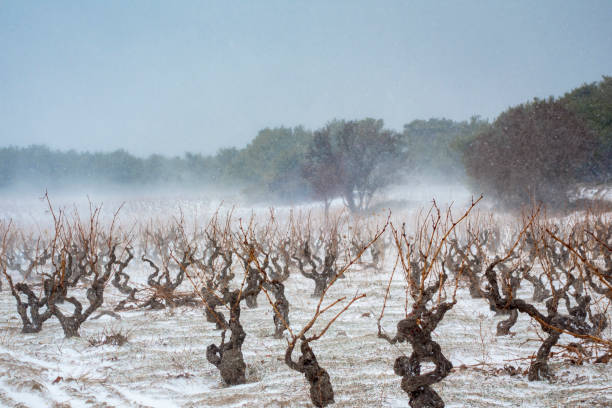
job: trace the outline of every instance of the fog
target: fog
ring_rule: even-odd
[[[290,206],[347,207],[354,211],[387,208],[410,208],[432,201],[465,202],[482,192],[489,193],[509,177],[475,165],[479,158],[469,157],[478,135],[494,138],[496,120],[510,109],[535,98],[558,97],[554,100],[582,115],[586,127],[600,131],[606,119],[590,103],[566,97],[573,89],[598,86],[605,97],[612,60],[611,3],[603,1],[533,2],[390,2],[380,6],[367,2],[207,2],[106,2],[98,4],[64,1],[51,4],[14,2],[0,4],[0,193],[5,216],[18,217],[22,208],[38,208],[46,190],[57,204],[162,202],[173,208],[181,200],[214,209],[220,202],[246,207]],[[591,144],[581,163],[558,174],[573,174],[553,187],[566,193],[578,183],[607,184],[611,173],[606,132],[601,130],[599,145]],[[337,146],[341,127],[356,138],[373,133],[366,154],[356,141],[352,149],[325,152],[316,138],[326,131],[332,146]],[[526,200],[524,196],[543,189],[519,180],[513,194],[497,194],[497,200]],[[524,166],[521,157],[508,165],[513,175]],[[553,183],[554,177],[545,173],[540,184]]]

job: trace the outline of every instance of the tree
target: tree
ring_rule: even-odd
[[[605,182],[609,181],[612,176],[612,77],[608,76],[603,76],[603,80],[597,83],[586,84],[567,93],[560,99],[561,103],[585,121],[589,128],[595,132],[597,136],[597,147],[595,150],[594,159],[589,165],[586,176],[588,180],[601,181]]]
[[[399,134],[383,128],[383,120],[367,118],[359,121],[344,121],[334,120],[316,132],[307,153],[303,170],[304,177],[308,180],[317,197],[327,202],[331,198],[338,195],[342,197],[347,207],[353,212],[364,211],[368,208],[375,193],[390,182],[396,173],[400,157],[398,148]]]
[[[283,127],[271,128],[266,128],[258,132],[257,136],[240,152],[244,172],[242,176],[249,186],[248,193],[268,197],[272,194],[284,198],[290,197],[303,198],[308,195],[308,184],[302,177],[301,168],[312,134],[303,128],[299,126],[294,128]]]
[[[464,168],[461,160],[462,156],[461,147],[466,141],[470,141],[478,131],[489,123],[476,115],[468,121],[457,122],[449,119],[440,119],[432,118],[428,120],[415,120],[405,125],[401,138],[401,148],[410,159],[411,172],[421,179],[438,179],[442,178],[448,182],[450,177],[459,180],[464,177]]]
[[[483,131],[464,149],[464,160],[467,174],[478,189],[495,198],[507,207],[516,208],[533,200],[556,207],[565,206],[568,202],[568,191],[576,181],[581,178],[587,163],[591,160],[595,144],[594,134],[586,126],[583,121],[557,101],[552,99],[546,100],[537,100],[511,108],[501,114],[494,123]]]
[[[312,142],[309,147],[302,169],[302,173],[304,177],[309,183],[313,194],[315,198],[324,202],[325,208],[325,213],[327,217],[331,200],[341,194],[341,185],[343,180],[342,167],[335,157],[331,144],[330,127],[326,126],[325,128],[315,131]]]

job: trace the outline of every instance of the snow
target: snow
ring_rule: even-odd
[[[0,293],[0,406],[50,407],[121,406],[148,407],[310,407],[309,388],[302,375],[290,370],[283,362],[286,340],[273,339],[274,328],[271,309],[262,293],[256,309],[243,308],[241,319],[247,335],[243,350],[247,366],[247,384],[230,387],[223,384],[216,368],[206,361],[205,353],[207,345],[220,342],[220,333],[205,318],[203,308],[184,307],[159,311],[138,310],[121,312],[121,321],[107,317],[86,321],[81,328],[81,338],[65,339],[59,323],[54,319],[47,320],[40,334],[20,334],[21,325],[7,284]],[[538,328],[526,316],[520,315],[512,337],[495,337],[495,326],[502,317],[496,317],[484,300],[472,299],[466,289],[459,289],[457,303],[434,332],[434,338],[455,367],[448,377],[434,386],[448,407],[492,407],[611,406],[612,399],[612,364],[586,364],[578,367],[560,359],[553,359],[551,366],[556,378],[552,381],[529,382],[524,374],[512,376],[497,372],[508,364],[526,369],[530,361],[523,358],[537,351]],[[395,357],[411,352],[407,344],[391,345],[377,338],[377,323],[394,258],[388,254],[383,272],[356,267],[334,285],[328,296],[329,300],[364,292],[368,296],[356,302],[330,329],[325,336],[312,344],[320,364],[329,372],[335,393],[336,407],[408,407],[408,397],[400,388],[401,378],[392,373]],[[166,200],[127,203],[122,210],[123,223],[141,217],[153,218],[181,209],[185,212],[210,213],[218,208],[219,202],[200,202],[195,198],[178,203]],[[294,328],[301,328],[311,317],[317,300],[310,298],[313,283],[294,272],[287,282],[286,294],[290,304],[290,319]],[[384,330],[395,334],[395,325],[404,315],[404,285],[399,274],[394,278],[383,321]],[[5,202],[0,204],[2,217],[35,224],[44,219],[44,203],[32,201],[21,206]],[[123,346],[90,346],[87,339],[106,331],[128,333],[128,343]],[[133,279],[143,283],[148,273],[143,264],[134,262],[129,271]],[[103,308],[109,309],[123,298],[110,285]],[[236,209],[238,216],[250,216],[252,209]],[[113,209],[112,203],[105,203],[106,210]],[[282,217],[289,211],[279,209]],[[610,339],[610,328],[604,335]],[[187,281],[183,289],[190,290]]]

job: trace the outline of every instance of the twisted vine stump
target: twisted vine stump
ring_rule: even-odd
[[[256,308],[258,305],[257,300],[264,278],[261,272],[267,270],[269,263],[269,258],[266,254],[262,264],[256,263],[252,257],[256,252],[255,244],[247,244],[244,249],[244,253],[236,253],[243,261],[243,265],[245,273],[245,277],[246,285],[244,297],[247,305],[250,309]]]
[[[177,271],[173,277],[172,268],[170,264],[170,257],[162,258],[159,266],[150,258],[143,254],[141,260],[149,265],[154,271],[147,277],[147,282],[152,292],[151,296],[140,306],[143,308],[149,308],[153,310],[161,310],[168,306],[172,307],[188,305],[194,306],[198,304],[194,294],[179,294],[175,293],[177,288],[181,285],[185,277],[185,271],[193,262],[193,254],[194,248],[188,247],[182,249],[182,258],[174,268]]]
[[[461,271],[463,279],[467,280],[469,284],[469,291],[472,298],[476,299],[485,298],[485,294],[481,288],[481,282],[484,276],[484,268],[487,258],[487,243],[495,249],[499,248],[499,235],[496,229],[485,229],[476,233],[468,230],[469,239],[462,244],[456,239],[449,239],[449,249],[445,258],[445,265],[452,271]],[[523,278],[528,275],[531,267],[514,268],[511,262],[517,258],[516,253],[498,265],[502,275],[501,283],[503,292],[511,294],[514,298]],[[497,324],[496,336],[505,336],[510,335],[510,331],[517,321],[518,317],[518,311],[497,308],[494,302],[489,301],[490,310],[499,315],[504,315],[508,317]],[[489,241],[491,237],[494,237],[493,244]]]
[[[295,252],[295,249],[292,244],[290,239],[284,239],[279,242],[276,245],[274,253],[270,255],[271,265],[267,272],[269,280],[283,282],[289,278],[290,274],[290,268],[293,263],[292,258]]]
[[[258,304],[257,299],[263,279],[261,274],[258,268],[256,268],[245,262],[245,269],[247,274],[246,281],[246,289],[249,294],[245,296],[245,300],[247,305],[250,309],[257,308]],[[267,258],[264,262],[263,270],[267,267]]]
[[[308,239],[304,243],[300,256],[294,256],[293,260],[297,260],[298,268],[303,276],[315,282],[315,287],[311,297],[318,298],[323,294],[325,289],[337,276],[336,265],[336,261],[338,257],[338,243],[334,240],[330,240],[325,246],[325,251],[323,260],[312,251]]]
[[[470,296],[475,299],[484,298],[480,288],[481,284],[481,273],[483,269],[483,262],[486,257],[481,245],[474,245],[474,240],[470,239],[465,243],[461,244],[456,238],[449,240],[449,249],[446,256],[445,262],[450,269],[454,271],[462,271],[461,279],[467,281]],[[465,265],[464,269],[461,265]]]
[[[310,385],[310,397],[313,404],[318,408],[325,407],[334,403],[334,394],[329,375],[326,370],[319,365],[315,355],[306,339],[302,339],[300,348],[301,354],[297,362],[293,361],[291,356],[293,351],[294,346],[293,342],[287,349],[285,355],[285,363],[292,369],[303,374]]]
[[[517,269],[503,263],[499,265],[501,270],[502,278],[502,284],[503,292],[508,294],[512,297],[517,297],[517,291],[521,285],[522,276],[530,269],[530,267],[524,266]],[[516,309],[508,310],[496,308],[494,304],[490,303],[490,308],[498,314],[504,314],[508,316],[508,318],[499,322],[496,327],[496,336],[506,336],[510,334],[510,329],[514,326],[518,319],[518,312]]]
[[[215,238],[209,238],[208,254],[206,253],[199,259],[192,258],[194,264],[202,271],[206,274],[205,284],[200,291],[202,298],[206,304],[205,313],[207,322],[216,323],[216,329],[219,330],[226,328],[228,324],[223,314],[215,309],[219,306],[221,306],[225,303],[223,298],[229,289],[229,284],[235,277],[231,270],[233,251],[222,247]],[[222,293],[220,297],[216,292]],[[221,260],[220,265],[216,260]]]
[[[111,282],[114,287],[118,289],[119,292],[127,296],[124,300],[120,301],[114,308],[115,312],[116,311],[126,310],[126,304],[137,301],[135,297],[137,290],[128,284],[130,277],[124,270],[126,268],[121,268],[116,271],[113,278]],[[124,262],[126,265],[131,262],[134,257],[132,248],[128,247],[125,250],[128,255],[128,257]]]
[[[38,245],[34,245],[35,251],[30,250],[31,246],[24,240],[16,242],[16,234],[10,229],[10,225],[4,225],[0,222],[0,228],[3,228],[2,244],[0,248],[0,272],[8,282],[11,293],[16,302],[17,311],[22,321],[22,333],[36,333],[40,332],[45,321],[52,317],[52,313],[47,304],[48,299],[56,290],[53,277],[44,275],[38,271],[48,268],[48,262],[52,255],[51,251],[45,247],[38,250]],[[36,289],[34,284],[26,281],[33,271],[37,271],[34,277],[42,283],[42,291]],[[17,262],[15,252],[21,251],[24,258],[30,263],[24,267],[24,262]],[[14,283],[11,272],[20,272],[16,276],[21,276],[20,281]],[[13,244],[13,248],[9,248],[9,243]],[[2,280],[0,275],[0,290]]]
[[[462,271],[469,267],[466,254],[461,254],[461,249],[455,240],[449,242],[448,238],[458,224],[465,220],[471,211],[482,198],[482,195],[469,207],[461,217],[454,221],[449,207],[444,217],[434,201],[431,209],[424,219],[419,220],[416,230],[414,243],[408,238],[404,222],[400,231],[391,224],[392,234],[407,287],[405,296],[406,306],[410,296],[414,302],[410,312],[406,311],[406,317],[398,322],[395,336],[391,337],[383,332],[381,323],[395,270],[391,274],[378,323],[378,337],[392,344],[407,342],[412,346],[412,354],[408,357],[404,355],[397,358],[394,364],[394,373],[402,378],[401,389],[409,395],[409,403],[412,408],[441,408],[445,406],[443,400],[431,387],[448,376],[454,365],[443,355],[440,345],[432,339],[431,335],[446,314],[456,303],[456,293]],[[446,301],[448,292],[445,286],[448,276],[446,272],[448,268],[455,277],[452,300]],[[435,367],[430,371],[421,373],[422,363],[433,363]],[[461,255],[460,261],[456,259],[456,253]]]
[[[233,385],[244,384],[246,380],[245,374],[246,366],[241,348],[246,337],[246,334],[240,322],[240,303],[242,293],[238,290],[224,292],[223,300],[230,310],[230,317],[229,324],[222,334],[222,340],[220,345],[210,344],[207,348],[206,357],[209,362],[219,369],[223,381],[228,385]],[[231,331],[229,342],[225,342],[225,337],[227,328]]]
[[[533,287],[533,294],[531,299],[535,302],[542,302],[551,296],[551,293],[542,281],[542,275],[544,274],[538,275],[532,274],[528,271],[526,271],[523,276],[523,278],[531,283]]]
[[[443,318],[446,312],[454,306],[455,301],[442,303],[428,311],[424,304],[416,305],[408,316],[397,324],[397,334],[392,338],[382,332],[380,322],[378,336],[386,340],[391,344],[407,342],[412,346],[413,351],[410,357],[402,356],[398,357],[393,365],[395,374],[402,377],[401,387],[410,396],[410,406],[414,408],[441,408],[445,406],[439,395],[430,386],[441,381],[449,374],[452,368],[452,364],[442,353],[440,345],[431,339],[431,334]],[[425,362],[435,363],[435,369],[426,373],[421,373],[421,365]]]
[[[591,300],[589,296],[583,296],[578,293],[571,294],[568,291],[575,279],[570,271],[565,273],[564,285],[554,290],[552,297],[546,301],[546,314],[541,313],[534,305],[528,303],[522,299],[513,298],[506,293],[504,297],[500,292],[499,276],[496,272],[496,268],[503,260],[498,258],[490,264],[485,273],[488,282],[488,286],[485,293],[488,299],[499,309],[514,310],[527,314],[539,323],[542,330],[549,335],[542,342],[535,357],[530,366],[528,376],[529,381],[534,381],[552,377],[548,364],[548,360],[552,347],[556,345],[562,332],[568,332],[583,336],[596,332],[596,328],[591,326],[586,322],[586,318],[590,313],[590,306]],[[566,300],[568,314],[559,313],[559,302],[562,298]],[[576,306],[570,306],[570,295],[575,299]]]
[[[207,281],[207,286],[201,289],[202,297],[207,306],[205,309],[205,314],[207,322],[216,324],[216,330],[221,330],[227,327],[228,324],[225,318],[224,314],[217,310],[216,308],[225,304],[222,297],[217,296],[214,292],[214,288],[213,288],[211,283]],[[228,290],[227,287],[221,289],[221,292],[224,293]]]
[[[275,329],[274,338],[279,339],[283,338],[283,333],[290,324],[289,317],[289,303],[284,293],[285,288],[283,283],[277,281],[263,282],[264,289],[265,288],[275,296],[275,301],[272,305],[274,311],[273,318]]]
[[[317,320],[327,311],[336,305],[344,301],[346,297],[340,298],[323,307],[323,304],[329,289],[337,280],[341,278],[348,269],[359,260],[364,251],[382,235],[389,224],[389,218],[384,225],[376,234],[367,245],[338,272],[323,289],[312,317],[297,334],[287,325],[290,336],[285,354],[285,363],[293,370],[303,374],[310,385],[310,398],[315,407],[326,407],[334,402],[334,393],[329,374],[320,366],[314,353],[309,343],[320,339],[334,322],[356,301],[366,296],[366,294],[356,295],[339,311],[328,322],[321,331],[308,337],[305,335],[310,331]],[[301,341],[300,349],[301,355],[296,363],[292,358],[293,351],[299,341]],[[280,313],[275,306],[275,312],[280,318]]]
[[[17,310],[22,322],[22,333],[39,333],[42,329],[43,323],[52,316],[52,312],[48,307],[47,302],[49,295],[53,293],[53,280],[48,278],[43,281],[44,296],[39,297],[30,287],[27,283],[21,282],[13,285],[12,278],[7,273],[6,277],[10,287],[11,292],[17,303]],[[27,295],[27,302],[22,302],[21,294]]]
[[[87,276],[91,279],[87,286],[86,295],[89,305],[84,309],[83,302],[79,300],[74,296],[63,295],[59,296],[58,292],[48,297],[47,303],[50,311],[59,321],[66,337],[80,337],[79,333],[79,329],[82,323],[86,321],[95,311],[101,307],[104,301],[104,291],[114,271],[118,271],[123,272],[132,258],[130,254],[124,261],[120,258],[122,255],[117,256],[118,244],[115,243],[110,247],[106,256],[96,254],[89,263],[91,272]],[[71,315],[63,311],[57,306],[59,300],[67,302],[74,306],[74,310]],[[59,269],[56,273],[58,286],[64,284]],[[67,286],[73,292],[77,282]],[[90,241],[95,243],[93,236]],[[78,276],[86,275],[84,273]]]

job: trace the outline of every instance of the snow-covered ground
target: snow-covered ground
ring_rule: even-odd
[[[5,284],[0,295],[0,406],[41,407],[311,407],[308,385],[302,375],[290,370],[283,362],[286,341],[273,338],[272,311],[262,292],[257,309],[243,308],[241,319],[247,335],[243,350],[247,366],[247,384],[229,387],[223,384],[217,369],[205,359],[207,345],[220,342],[220,333],[205,319],[203,307],[183,307],[158,311],[124,311],[120,321],[108,316],[86,322],[80,327],[81,338],[66,339],[56,319],[47,320],[40,334],[20,334],[21,324],[15,309],[15,303]],[[495,337],[495,326],[502,317],[496,317],[485,301],[472,299],[466,290],[459,289],[457,304],[446,316],[434,333],[434,338],[455,367],[450,375],[434,387],[449,407],[603,407],[612,405],[612,364],[588,364],[577,366],[561,359],[552,359],[553,381],[528,382],[525,374],[510,375],[503,370],[507,364],[525,370],[530,363],[525,357],[535,353],[539,345],[537,327],[522,313],[513,329],[515,336]],[[336,321],[324,337],[312,344],[320,365],[330,373],[337,407],[408,407],[408,397],[400,388],[401,378],[393,374],[394,358],[411,352],[407,344],[391,345],[377,337],[377,323],[395,257],[388,254],[383,272],[357,267],[336,283],[328,295],[329,301],[342,296],[352,297],[357,293],[366,293],[367,297],[358,301]],[[186,212],[196,210],[204,214],[215,210],[219,204],[194,198],[180,203],[170,199],[155,199],[127,202],[122,210],[122,221],[127,222],[138,217],[154,218],[181,209]],[[286,283],[286,294],[289,301],[291,327],[299,329],[312,315],[317,300],[307,296],[313,291],[313,282],[294,272]],[[393,336],[396,324],[404,315],[404,284],[398,275],[393,282],[383,321],[383,328]],[[34,201],[27,205],[10,204],[2,203],[2,218],[13,217],[25,223],[44,218],[44,203]],[[91,346],[89,340],[117,330],[128,335],[129,342],[122,346]],[[141,283],[145,281],[147,272],[141,263],[133,262],[129,271],[132,278]],[[103,309],[110,309],[122,298],[110,285]],[[104,202],[107,209],[113,210],[113,203]],[[86,208],[86,199],[76,205]],[[251,210],[237,210],[247,216]],[[609,327],[604,338],[611,338]],[[191,289],[186,281],[182,289]]]
[[[248,368],[247,384],[230,387],[223,384],[216,368],[207,362],[205,352],[207,345],[220,342],[220,332],[205,320],[202,308],[180,308],[162,311],[130,311],[121,313],[121,320],[106,317],[85,322],[81,329],[81,338],[65,339],[58,323],[51,318],[39,334],[22,334],[13,299],[5,288],[0,297],[0,405],[35,407],[127,406],[146,407],[248,407],[261,406],[280,407],[311,406],[308,396],[308,385],[302,376],[288,368],[282,360],[287,342],[271,338],[274,331],[271,309],[261,294],[258,309],[244,309],[241,317],[247,336],[243,349]],[[456,368],[444,381],[435,387],[449,407],[497,407],[610,406],[612,402],[612,364],[591,364],[576,366],[556,359],[552,365],[556,378],[553,382],[528,382],[525,375],[511,376],[497,371],[507,365],[527,368],[528,361],[519,359],[534,353],[538,346],[536,328],[523,314],[514,329],[515,337],[495,337],[495,326],[498,320],[484,302],[471,299],[467,292],[460,291],[460,300],[434,333],[445,354]],[[376,321],[381,309],[388,276],[369,270],[355,270],[336,285],[330,299],[342,295],[353,296],[356,291],[365,292],[367,297],[356,302],[313,347],[321,364],[330,374],[338,407],[406,407],[408,398],[399,388],[401,378],[392,374],[395,357],[410,353],[409,345],[392,346],[376,337]],[[312,314],[315,304],[310,297],[295,297],[299,293],[311,293],[311,282],[295,274],[287,282],[287,296],[291,304],[290,319],[293,327],[301,327]],[[403,316],[403,284],[396,280],[384,319],[384,329],[395,333],[395,325]],[[113,330],[128,333],[129,342],[122,346],[90,346],[88,339]],[[120,299],[115,296],[107,296],[107,304],[111,305]],[[460,369],[461,365],[471,366],[480,363],[487,365]]]

